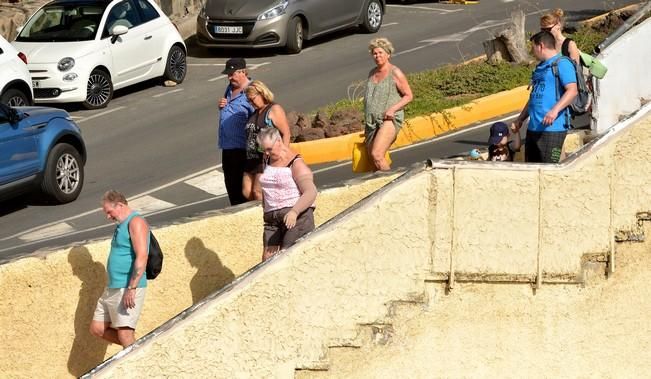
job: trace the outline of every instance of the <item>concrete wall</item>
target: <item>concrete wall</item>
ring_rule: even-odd
[[[324,226],[301,243],[253,271],[183,316],[173,320],[94,371],[95,376],[120,378],[135,372],[154,377],[168,375],[224,377],[293,377],[295,368],[315,369],[323,365],[328,346],[355,345],[362,326],[386,321],[391,303],[423,300],[427,295],[425,283],[433,279],[447,279],[454,288],[456,279],[467,281],[524,281],[544,283],[583,283],[582,258],[598,254],[603,261],[612,252],[614,230],[633,228],[637,211],[648,209],[651,162],[638,158],[639,150],[651,143],[651,104],[634,117],[611,130],[608,134],[562,165],[522,165],[481,162],[435,162],[433,170],[413,171]]]
[[[529,285],[511,285],[484,283],[460,283],[453,291],[446,293],[442,283],[428,283],[429,304],[402,304],[394,310],[394,315],[388,321],[391,332],[385,339],[377,340],[370,339],[359,348],[333,348],[328,351],[328,371],[300,371],[296,377],[300,379],[355,378],[635,378],[648,378],[651,371],[649,356],[651,345],[651,292],[648,285],[651,280],[651,243],[618,245],[618,272],[614,279],[593,276],[584,286],[568,285],[545,286],[534,293]]]
[[[626,116],[639,109],[644,102],[651,101],[651,82],[647,68],[647,63],[651,61],[651,49],[648,42],[651,37],[651,18],[627,32],[604,50],[599,57],[609,70],[602,80],[595,80],[596,103],[593,109],[593,129],[600,133],[615,125],[621,117]]]
[[[120,350],[115,346],[108,347],[87,332],[96,302],[106,282],[105,265],[110,241],[98,241],[0,265],[0,350],[0,378],[27,377],[62,377],[79,376]],[[260,262],[262,247],[262,216],[260,206],[255,206],[236,211],[228,211],[155,230],[165,254],[164,269],[160,276],[150,284],[137,335],[142,336],[188,307],[225,285]],[[323,223],[392,179],[388,176],[325,191],[319,194],[315,216],[317,224]]]

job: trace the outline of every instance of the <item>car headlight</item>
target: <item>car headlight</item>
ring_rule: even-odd
[[[57,67],[60,71],[64,72],[69,70],[74,67],[75,63],[74,59],[70,57],[65,57],[59,61]]]
[[[289,2],[288,0],[281,0],[278,4],[266,11],[261,14],[257,17],[257,20],[265,20],[274,18],[284,14]]]

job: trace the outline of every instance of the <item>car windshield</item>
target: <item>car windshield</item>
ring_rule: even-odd
[[[105,5],[100,3],[82,4],[54,4],[46,6],[38,10],[36,14],[31,18],[21,31],[16,40],[22,42],[58,42],[81,41],[91,40],[95,38],[102,15],[105,9]]]

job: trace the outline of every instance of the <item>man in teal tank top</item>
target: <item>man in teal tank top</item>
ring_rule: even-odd
[[[148,224],[138,213],[129,208],[126,198],[123,194],[117,191],[112,190],[105,193],[102,199],[102,208],[108,219],[117,223],[113,236],[107,264],[108,284],[97,305],[90,327],[91,334],[110,342],[127,347],[135,342],[135,329],[143,306],[147,282],[145,271],[147,263],[150,231]]]

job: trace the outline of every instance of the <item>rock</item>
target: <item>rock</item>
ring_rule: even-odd
[[[170,80],[165,80],[167,81],[163,81],[165,82],[163,83],[165,87],[175,87],[177,84],[177,82]]]
[[[361,121],[363,118],[362,112],[351,108],[343,109],[335,111],[332,115],[330,119],[331,123],[342,123],[354,121]]]
[[[292,126],[296,126],[299,117],[298,113],[294,111],[291,111],[286,114],[287,122],[291,130]]]
[[[296,125],[301,129],[306,129],[311,127],[308,118],[304,114],[300,113],[298,113],[298,118],[296,122]]]
[[[341,127],[344,131],[344,134],[347,134],[359,132],[364,130],[361,120],[356,120],[354,121],[342,124]]]
[[[312,127],[315,128],[319,128],[323,129],[328,126],[329,122],[328,116],[323,112],[317,112],[312,123]]]
[[[347,134],[347,129],[344,127],[340,125],[332,124],[332,123],[327,126],[324,129],[325,136],[326,138],[330,138],[339,136]]]
[[[301,131],[301,134],[296,137],[295,141],[298,142],[302,142],[316,140],[325,138],[325,136],[324,129],[318,128],[306,128]]]
[[[292,142],[296,142],[296,138],[301,134],[302,130],[298,125],[294,124],[289,124],[290,134],[290,141]]]

